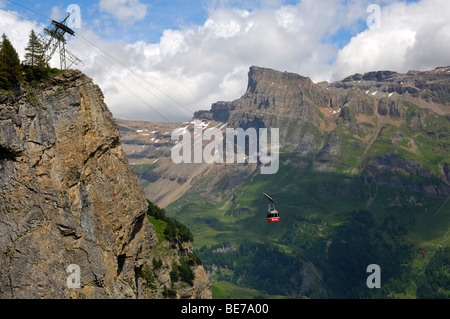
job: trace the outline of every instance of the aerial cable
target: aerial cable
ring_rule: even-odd
[[[187,111],[191,114],[194,112],[187,107],[189,106],[179,101],[175,98],[170,95],[160,88],[157,85],[150,82],[146,79],[125,65],[102,49],[98,47],[79,33],[77,33],[77,37],[78,36],[83,40],[87,42],[92,46],[96,48],[104,54],[115,62],[119,64],[130,72],[149,85],[153,87],[162,93],[174,102]]]
[[[101,54],[99,55],[103,57],[104,57],[106,61],[108,61],[107,56],[115,61],[112,61],[108,60],[112,63],[116,62],[118,64],[122,65],[124,69],[130,73],[135,75],[141,79],[142,80],[153,86],[161,92],[166,96],[170,98],[178,104],[180,103],[178,102],[177,102],[166,93],[165,93],[160,89],[154,85],[150,83],[127,67],[123,65],[119,62],[109,55],[105,53],[105,55]],[[138,83],[145,91],[149,93],[164,104],[165,104],[169,103],[161,97],[156,94],[137,81],[136,83]],[[101,49],[97,47],[88,40],[86,39],[82,39],[84,40],[88,42],[88,43],[96,48],[100,51],[104,53],[105,52]],[[192,114],[192,111],[191,111],[186,108],[185,109],[189,112],[187,113]],[[78,37],[82,38],[78,32],[77,34]],[[176,110],[175,111],[180,115],[182,114]]]
[[[172,124],[174,124],[166,117],[154,107],[152,106],[137,94],[131,89],[114,76],[104,68],[80,50],[72,44],[68,44],[78,51],[88,59],[95,65],[100,69],[107,74],[114,80],[121,85],[127,90],[131,93],[143,103],[143,104],[151,109],[157,113],[167,121]]]
[[[81,50],[71,43],[69,41],[67,44],[75,49],[83,55],[88,59],[96,66],[125,88],[138,98],[143,104],[157,113],[163,118],[168,121],[168,122],[173,124],[169,119],[162,114],[147,102],[144,100],[134,92],[128,87],[120,81],[109,72],[106,70],[100,65],[94,61]],[[20,16],[14,12],[10,11],[5,11],[5,13],[13,16],[17,18],[20,18]],[[30,26],[35,27],[35,25],[29,21],[27,20],[22,20],[26,23],[30,24]],[[28,10],[28,9],[22,6],[20,7],[22,7]],[[42,16],[46,18],[45,16],[40,14]]]

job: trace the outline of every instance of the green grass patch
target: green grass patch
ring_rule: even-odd
[[[148,215],[147,217],[150,223],[154,226],[156,230],[156,234],[158,239],[158,242],[162,242],[162,241],[166,240],[166,238],[164,234],[164,230],[166,229],[167,225],[167,223],[161,220],[156,219],[155,217],[151,216]]]
[[[261,292],[257,290],[245,287],[241,287],[235,284],[229,282],[221,281],[219,282],[212,282],[212,293],[213,299],[280,299],[287,298],[286,296],[276,295],[271,295]]]

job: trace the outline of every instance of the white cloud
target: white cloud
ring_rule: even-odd
[[[22,19],[18,13],[14,11],[4,10],[0,10],[0,35],[5,33],[19,55],[20,58],[23,59],[25,52],[25,48],[27,47],[31,30],[37,31],[43,29],[43,26],[35,22]]]
[[[187,105],[193,111],[200,109],[209,109],[210,105],[219,100],[232,100],[241,96],[246,90],[248,66],[255,65],[294,72],[311,77],[313,81],[341,79],[344,75],[376,69],[382,66],[394,70],[404,63],[405,50],[413,45],[417,34],[405,13],[406,4],[389,4],[383,12],[382,18],[388,20],[396,17],[396,22],[399,26],[408,25],[408,28],[396,28],[394,32],[387,32],[394,27],[385,21],[380,29],[372,29],[364,31],[353,38],[349,44],[339,51],[338,46],[325,40],[342,28],[351,28],[367,18],[366,7],[359,2],[350,0],[344,2],[304,0],[298,4],[267,9],[263,8],[249,11],[221,6],[209,12],[208,19],[201,25],[185,27],[178,30],[165,30],[158,44],[141,41],[125,46],[118,45],[114,48],[105,43],[106,52],[115,54],[125,64],[141,76],[154,82],[161,88]],[[140,88],[130,78],[136,78],[132,73],[122,79],[153,106],[169,117],[177,118],[190,116],[186,111],[152,87]],[[116,89],[106,94],[109,98],[108,104],[117,116],[128,117],[132,114],[125,105],[132,105],[133,110],[138,110],[140,117],[152,118],[155,114],[129,93],[124,99],[123,89],[116,85]],[[390,52],[389,59],[384,59],[376,52]],[[337,57],[335,64],[330,64],[330,60]],[[154,93],[160,97],[155,99]]]
[[[159,87],[191,107],[192,112],[199,109],[208,109],[212,103],[218,100],[229,100],[237,98],[245,92],[247,81],[248,68],[252,65],[257,65],[296,72],[308,75],[315,75],[320,72],[327,72],[327,62],[336,50],[333,46],[320,42],[323,31],[314,32],[313,23],[318,17],[305,12],[301,17],[302,21],[299,25],[300,32],[295,32],[296,21],[291,20],[286,23],[283,17],[290,14],[296,17],[301,10],[295,6],[289,6],[280,11],[264,10],[247,11],[223,8],[213,11],[203,25],[173,30],[165,30],[158,44],[150,44],[140,41],[127,46],[125,50],[121,45],[114,48],[107,45],[102,48],[115,56],[121,56],[128,67],[143,77],[157,82]],[[146,100],[166,114],[173,114],[186,117],[193,116],[159,93],[160,99],[154,98],[145,90],[139,91]],[[114,114],[127,115],[123,112],[125,104],[133,104],[133,108],[142,103],[131,96],[124,100],[120,93],[123,89],[109,93],[110,106]],[[135,91],[139,90],[130,80],[130,85]],[[168,101],[163,105],[160,100]],[[127,51],[126,55],[118,53]],[[317,15],[323,15],[318,10]]]
[[[183,28],[176,30],[165,30],[158,44],[150,44],[140,41],[126,47],[129,57],[126,63],[137,72],[150,79],[156,79],[161,87],[192,107],[192,111],[209,108],[211,103],[221,100],[234,100],[246,92],[248,67],[256,65],[300,73],[319,81],[330,76],[331,70],[328,61],[337,53],[337,46],[321,41],[325,33],[339,25],[349,25],[361,17],[356,15],[349,16],[343,5],[332,1],[321,2],[319,7],[315,1],[305,0],[296,6],[284,6],[278,9],[256,9],[251,11],[222,7],[210,11],[209,17],[202,25]],[[180,113],[186,116],[186,111],[172,104],[168,109],[180,109]],[[111,100],[118,101],[119,95]],[[316,21],[321,21],[319,28]]]
[[[251,10],[237,9],[223,4],[210,10],[206,21],[200,25],[190,25],[174,30],[165,30],[158,43],[148,43],[144,39],[135,43],[111,42],[102,39],[91,31],[83,29],[69,41],[68,49],[84,61],[86,67],[82,68],[104,91],[107,104],[116,117],[132,119],[175,121],[189,119],[194,111],[201,109],[209,109],[212,103],[221,100],[234,100],[246,92],[248,67],[255,65],[292,72],[311,77],[313,81],[338,80],[351,74],[383,69],[405,72],[411,69],[430,69],[440,65],[449,65],[450,39],[450,21],[446,15],[450,10],[450,2],[443,0],[425,0],[409,4],[392,0],[382,7],[380,28],[367,29],[356,35],[340,49],[337,44],[330,42],[331,37],[341,30],[357,30],[367,20],[366,4],[356,0],[337,1],[331,0],[319,1],[303,0],[296,5],[279,6],[277,0]],[[0,24],[18,48],[23,50],[28,39],[24,34],[19,19],[4,20],[1,14]],[[138,1],[101,0],[100,5],[111,10],[131,5],[139,5]],[[82,36],[100,48],[101,52],[84,41]],[[124,11],[121,19],[132,14]],[[106,56],[104,52],[113,57],[116,61]],[[173,97],[183,105],[174,102]]]
[[[406,72],[410,70],[425,70],[432,69],[437,66],[450,65],[450,20],[448,16],[450,9],[450,2],[446,0],[423,0],[416,3],[393,3],[381,8],[381,22],[379,28],[371,28],[360,33],[356,36],[343,48],[338,53],[334,70],[333,79],[337,80],[352,74],[378,70],[390,70],[400,72]]]
[[[99,5],[101,10],[113,15],[119,22],[126,25],[135,23],[137,21],[141,20],[146,17],[147,13],[147,4],[142,3],[138,0],[100,0]]]

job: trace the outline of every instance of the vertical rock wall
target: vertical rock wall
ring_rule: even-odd
[[[130,168],[119,141],[118,127],[103,100],[102,92],[91,80],[79,71],[68,71],[35,88],[21,88],[20,92],[0,95],[0,298],[139,298],[139,278],[141,267],[151,259],[151,248],[157,241],[155,230],[146,217],[147,204],[144,192],[135,175]],[[81,283],[78,289],[69,288],[67,282],[69,275],[67,268],[73,264],[79,266]]]

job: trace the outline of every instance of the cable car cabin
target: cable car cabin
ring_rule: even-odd
[[[280,220],[279,214],[275,209],[275,204],[279,204],[268,195],[264,193],[263,194],[269,201],[267,216],[267,221],[270,222],[279,222]]]
[[[270,210],[270,208],[267,214],[267,221],[270,222],[279,222],[280,220],[279,213],[275,210]]]

